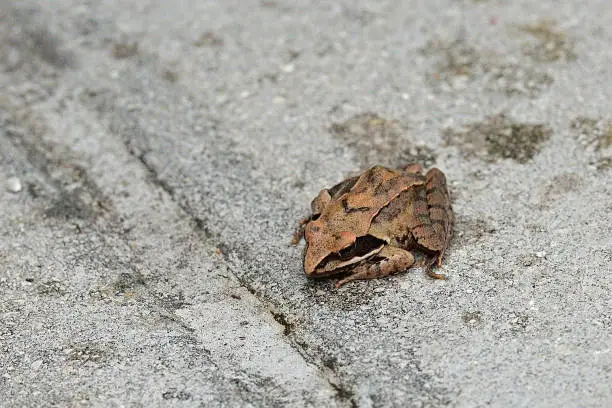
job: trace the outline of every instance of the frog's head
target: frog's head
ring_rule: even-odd
[[[308,222],[305,229],[305,238],[307,243],[304,260],[304,268],[307,275],[313,277],[321,277],[341,273],[344,267],[361,261],[374,255],[380,251],[384,245],[384,241],[378,239],[370,235],[359,236],[353,232],[338,230],[334,233],[334,228],[326,228],[326,224],[319,219]]]

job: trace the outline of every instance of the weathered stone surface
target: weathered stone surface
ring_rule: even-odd
[[[583,142],[605,140],[605,124],[610,121],[612,23],[607,1],[544,2],[402,1],[323,2],[297,1],[154,2],[143,0],[94,2],[1,0],[0,5],[0,399],[6,407],[84,406],[525,406],[605,406],[612,403],[611,370],[612,173],[605,164],[609,146]],[[335,291],[332,280],[311,281],[302,272],[301,248],[289,246],[295,226],[319,190],[357,172],[372,158],[418,156],[419,145],[449,179],[457,230],[443,270],[449,281],[432,281],[418,270],[386,279],[353,283]],[[495,149],[470,150],[460,143],[444,143],[450,129],[456,135],[501,114],[520,124],[541,124],[547,131],[524,161],[500,152],[521,151],[510,131],[496,138],[478,135]],[[534,34],[516,27],[537,27],[544,20],[571,45],[572,58],[538,59],[525,50]],[[403,126],[376,128],[376,139],[351,143],[329,130],[368,114]],[[430,76],[441,66],[439,51],[423,52],[435,42],[468,44],[467,60],[444,63],[444,76]],[[490,67],[518,66],[507,79],[501,70],[492,87]],[[522,71],[548,78],[545,85],[532,86]],[[502,92],[508,83],[538,92]]]

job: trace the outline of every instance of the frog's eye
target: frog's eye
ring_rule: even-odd
[[[343,249],[338,252],[338,257],[342,260],[347,260],[353,258],[362,257],[366,256],[374,251],[378,251],[385,243],[384,241],[370,235],[365,236],[357,237],[355,241],[350,245]]]
[[[356,254],[357,246],[357,242],[355,242],[343,249],[338,252],[339,257],[343,260],[349,259],[355,256]]]

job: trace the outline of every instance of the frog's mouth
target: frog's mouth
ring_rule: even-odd
[[[333,253],[324,258],[317,266],[311,276],[318,277],[323,277],[344,272],[344,268],[357,263],[374,255],[382,249],[386,242],[371,235],[366,235],[357,238],[353,244],[337,253]]]

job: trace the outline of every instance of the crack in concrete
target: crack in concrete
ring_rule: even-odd
[[[62,157],[62,146],[52,145],[42,139],[41,134],[32,129],[33,124],[29,121],[37,120],[36,126],[40,126],[41,119],[28,117],[25,123],[17,123],[14,118],[8,120],[6,136],[14,145],[25,153],[26,160],[43,175],[45,182],[60,195],[53,200],[52,206],[46,209],[45,214],[50,217],[76,218],[88,221],[93,224],[98,218],[106,213],[111,214],[113,209],[110,201],[90,178],[85,169],[70,157]],[[61,155],[54,154],[55,151],[59,151]],[[65,188],[70,185],[70,189]]]
[[[247,282],[234,273],[231,267],[227,269],[231,272],[233,278],[239,285],[247,290],[272,316],[283,328],[283,334],[290,346],[299,353],[306,363],[315,366],[336,394],[338,401],[351,408],[358,407],[354,392],[339,379],[337,373],[325,365],[323,361],[318,361],[307,353],[304,348],[295,337],[296,324],[289,321],[283,313],[275,310],[274,306],[267,301]],[[222,242],[218,234],[210,230],[203,219],[197,217],[189,207],[177,200],[174,189],[165,181],[160,179],[154,167],[149,164],[146,159],[146,153],[137,152],[131,147],[129,142],[124,140],[124,144],[129,154],[139,161],[149,174],[153,183],[167,193],[170,197],[194,222],[196,232],[203,235],[204,239],[216,241],[216,246],[223,250],[221,252],[228,265],[236,264],[228,255],[237,253],[229,244]]]
[[[25,159],[42,174],[48,184],[58,191],[60,198],[54,202],[60,202],[63,207],[76,207],[79,213],[92,216],[84,216],[83,220],[89,220],[92,226],[96,229],[95,223],[97,215],[87,209],[87,204],[70,192],[66,192],[61,177],[53,174],[52,170],[62,164],[66,165],[71,163],[71,159],[54,158],[52,154],[54,150],[50,145],[39,140],[35,143],[27,138],[27,129],[23,132],[7,132],[9,142],[25,153]],[[119,285],[132,285],[136,284],[143,287],[154,301],[150,306],[155,305],[156,312],[163,318],[172,322],[190,333],[194,331],[187,323],[173,313],[173,310],[165,305],[162,298],[148,287],[140,271],[130,263],[124,263],[125,267],[133,273],[128,277],[134,282],[124,283],[125,277],[119,276]],[[113,208],[104,208],[110,216],[109,224],[107,224],[110,228],[106,233],[116,234],[128,248],[129,243],[124,233],[119,232],[122,228],[116,228],[120,218]],[[83,181],[83,187],[92,197],[103,197],[102,192],[95,183],[87,174],[84,169],[79,173]],[[45,215],[50,216],[50,210],[54,209],[56,205],[45,211]],[[74,198],[77,202],[70,201],[70,197]],[[104,234],[99,235],[104,239]],[[135,261],[137,256],[133,254]],[[118,285],[116,281],[113,286]],[[29,135],[35,137],[37,135]]]

